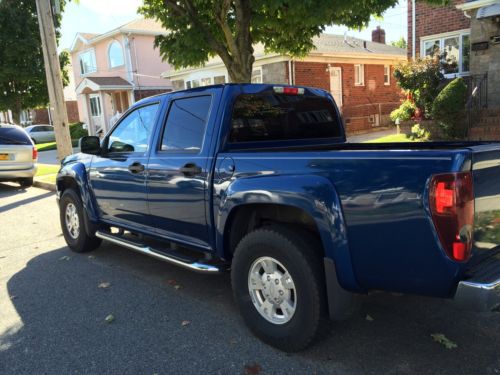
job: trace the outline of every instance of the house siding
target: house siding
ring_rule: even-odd
[[[433,6],[416,0],[415,12],[416,16],[415,22],[416,46],[416,57],[420,57],[420,42],[421,38],[426,36],[467,29],[470,27],[470,20],[464,15],[463,11],[457,9],[456,5],[466,2],[462,0],[453,0],[449,6]],[[408,57],[412,57],[412,1],[408,0]]]

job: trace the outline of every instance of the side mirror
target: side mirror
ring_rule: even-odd
[[[91,154],[95,155],[99,154],[101,149],[100,144],[100,138],[96,136],[85,136],[79,139],[79,147],[82,153]]]

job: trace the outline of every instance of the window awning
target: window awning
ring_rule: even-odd
[[[133,89],[133,85],[128,81],[120,77],[85,77],[76,88],[76,94],[82,94],[99,91],[108,91],[129,90]]]
[[[500,16],[500,3],[499,3],[491,5],[482,7],[478,9],[476,17],[478,19],[490,18],[491,17]]]

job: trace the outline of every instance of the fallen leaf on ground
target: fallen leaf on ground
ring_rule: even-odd
[[[183,320],[181,323],[182,326],[186,326],[190,324],[191,322],[187,320]]]
[[[261,370],[262,372],[262,367],[258,364],[253,364],[249,365],[245,365],[244,370],[245,368],[245,374],[248,375],[255,375],[260,374]]]
[[[89,254],[88,259],[93,259],[96,257],[92,255],[90,255]]]
[[[114,321],[115,320],[114,316],[110,314],[111,315],[106,316],[105,321],[108,323],[110,323]]]
[[[63,256],[58,259],[60,260],[66,260],[67,261],[71,259],[69,256]]]
[[[367,321],[372,322],[375,320],[373,319],[375,318],[371,317],[368,313],[365,318]]]
[[[180,285],[176,285],[173,287],[177,290],[181,289],[183,287]]]
[[[458,347],[458,345],[454,342],[448,339],[444,334],[440,333],[433,333],[435,334],[431,334],[431,336],[434,340],[435,341],[441,344],[447,348],[448,349],[453,349]]]
[[[99,284],[98,287],[99,288],[104,288],[102,289],[109,288],[111,284],[108,282],[103,282]]]
[[[177,285],[177,284],[176,280],[171,279],[167,280],[167,282],[168,284],[173,286],[176,285]]]

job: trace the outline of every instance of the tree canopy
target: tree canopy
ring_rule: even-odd
[[[44,66],[44,62],[35,0],[1,0],[0,5],[0,111],[11,109],[15,122],[19,122],[20,112],[24,109],[46,106],[49,101]],[[66,51],[60,55],[61,69],[69,63],[69,55]],[[67,72],[63,68],[63,84],[67,84],[69,78]],[[55,17],[56,27],[59,26],[60,17]],[[61,5],[65,5],[63,0]]]
[[[157,37],[155,43],[164,59],[177,68],[203,65],[210,57],[218,55],[224,62],[232,82],[250,82],[252,67],[254,61],[253,46],[258,43],[262,43],[266,51],[290,55],[296,57],[304,57],[313,47],[313,38],[321,33],[328,24],[340,24],[355,28],[366,26],[372,15],[379,16],[387,9],[397,4],[398,0],[251,0],[145,0],[139,11],[147,17],[158,20],[169,33]]]
[[[398,40],[394,41],[393,40],[390,44],[393,46],[404,49],[407,49],[407,42],[404,37],[402,37]]]

